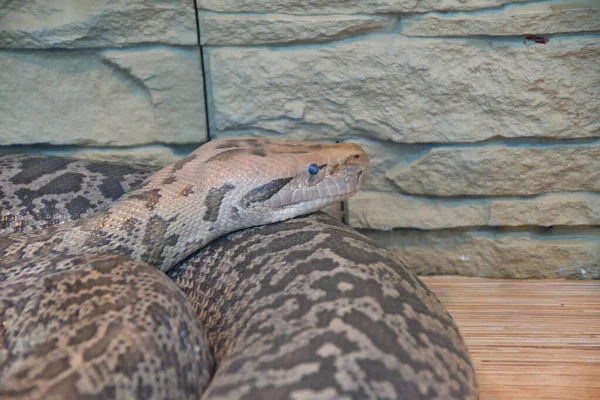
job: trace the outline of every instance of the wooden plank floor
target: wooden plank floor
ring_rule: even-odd
[[[422,277],[423,281],[433,290],[454,317],[469,348],[477,371],[480,388],[481,400],[526,400],[531,399],[552,400],[557,399],[600,400],[600,281],[531,280],[527,281],[503,280],[457,277]]]

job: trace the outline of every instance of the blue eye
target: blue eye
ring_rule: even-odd
[[[310,164],[308,168],[308,173],[311,175],[317,175],[319,171],[320,170],[318,165],[316,164]]]

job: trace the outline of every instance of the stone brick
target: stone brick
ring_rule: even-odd
[[[0,13],[0,48],[21,49],[113,47],[129,46],[138,43],[154,43],[184,45],[195,45],[197,41],[196,27],[193,2],[186,0],[163,1],[157,0],[123,0],[117,1],[95,0],[63,0],[50,2],[46,0],[4,1]]]
[[[355,228],[386,230],[397,228],[413,228],[427,230],[487,226],[507,226],[511,227],[526,226],[579,226],[600,225],[600,193],[558,193],[544,195],[528,199],[512,198],[507,199],[499,198],[481,199],[463,198],[455,199],[433,198],[423,198],[390,193],[362,191],[348,200],[348,223]]]
[[[553,236],[540,236],[530,233],[495,234],[490,232],[461,232],[452,230],[433,232],[403,230],[391,232],[372,231],[365,234],[395,252],[411,269],[420,274],[454,274],[492,278],[514,278],[518,279],[545,278],[600,279],[600,233],[596,230],[586,234],[573,233]]]
[[[510,8],[498,12],[476,13],[469,14],[461,13],[439,14],[434,13],[410,17],[402,20],[402,34],[412,36],[476,36],[481,35],[488,36],[544,34],[552,34],[572,32],[591,32],[600,31],[600,3],[596,0],[577,2],[545,2]]]
[[[413,163],[401,165],[388,171],[387,175],[402,192],[421,195],[449,196],[468,195],[502,196],[524,196],[551,192],[600,191],[600,145],[583,146],[521,147],[494,146],[467,148],[435,148]]]
[[[202,78],[199,52],[197,48],[156,47],[151,49],[139,49],[92,51],[0,51],[0,68],[3,74],[12,78],[0,80],[0,145],[48,143],[61,145],[126,146],[154,143],[195,143],[207,141]]]
[[[579,138],[600,136],[600,109],[593,100],[600,85],[600,41],[590,37],[554,39],[547,45],[524,45],[522,41],[453,40],[408,38],[391,35],[375,35],[363,40],[318,46],[281,48],[256,48],[222,47],[209,48],[207,52],[214,112],[211,116],[213,135],[255,129],[271,135],[292,135],[305,138],[354,136],[408,143],[459,142],[481,141],[496,137]]]
[[[321,42],[326,42],[363,34],[384,29],[392,29],[396,24],[396,18],[391,16],[318,15],[314,16],[297,16],[277,14],[258,15],[254,14],[244,15],[209,13],[200,13],[201,39],[203,45],[240,45]]]
[[[431,200],[389,193],[362,191],[348,200],[348,223],[355,228],[360,228],[384,230],[390,230],[394,228],[443,229],[450,228],[486,225],[489,220],[489,204],[483,201],[459,200]]]
[[[327,1],[321,0],[202,0],[198,5],[203,9],[226,12],[271,13],[310,14],[320,14],[343,13],[349,14],[372,13],[402,13],[425,12],[435,10],[445,11],[450,10],[473,10],[520,2],[525,0],[415,0],[411,1],[401,0],[331,0]]]

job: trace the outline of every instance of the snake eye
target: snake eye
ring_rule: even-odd
[[[308,173],[311,175],[317,175],[319,171],[320,170],[318,165],[316,164],[310,164],[308,168]]]

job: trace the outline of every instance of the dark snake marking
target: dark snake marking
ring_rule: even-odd
[[[256,149],[252,150],[251,154],[257,156],[261,157],[265,157],[268,155],[263,151],[265,150],[259,149]]]
[[[41,187],[37,190],[31,190],[23,188],[16,192],[16,195],[26,204],[32,204],[32,201],[38,198],[46,195],[72,193],[77,192],[81,190],[81,185],[83,182],[83,175],[75,172],[67,172],[56,177]]]
[[[125,220],[122,225],[122,229],[129,235],[133,233],[135,229],[138,225],[140,221],[134,217],[130,217]]]
[[[94,208],[90,200],[85,197],[81,196],[77,196],[66,203],[65,206],[69,213],[73,219],[79,219],[83,215],[89,211]]]
[[[244,201],[248,204],[257,202],[261,201],[265,201],[269,199],[278,192],[290,182],[294,178],[290,177],[291,178],[282,178],[274,180],[268,183],[253,189],[247,194],[243,197],[243,201]]]
[[[151,217],[145,227],[145,232],[141,242],[146,246],[146,251],[141,257],[143,261],[153,265],[160,265],[164,260],[163,251],[166,247],[176,245],[180,235],[174,234],[167,236],[168,227],[172,221],[167,221],[157,215]]]
[[[103,196],[114,201],[121,197],[125,192],[125,191],[121,182],[125,181],[127,176],[140,176],[140,178],[132,182],[132,186],[135,185],[140,184],[143,179],[148,176],[149,167],[141,165],[136,166],[132,165],[101,162],[88,162],[90,163],[84,167],[90,172],[102,176],[101,184],[98,186]]]
[[[124,180],[124,178],[119,179],[107,178],[102,180],[101,184],[99,186],[100,191],[104,198],[111,199],[109,200],[114,201],[121,197],[126,192],[123,187],[120,181]]]
[[[65,169],[73,160],[62,158],[53,158],[34,157],[22,160],[20,164],[21,170],[18,174],[14,175],[10,180],[13,184],[29,184],[43,176]]]
[[[222,152],[218,153],[211,157],[206,160],[206,163],[217,162],[226,162],[228,161],[237,155],[241,154],[248,153],[248,149],[234,149],[230,150],[226,150]]]
[[[259,144],[258,140],[254,139],[239,140],[237,139],[227,139],[226,142],[215,147],[215,149],[222,149],[239,148],[243,146],[244,145],[249,145],[252,147],[261,147],[261,144]]]
[[[231,143],[227,142],[227,143],[216,146],[215,149],[220,149],[218,150],[225,149],[233,149],[241,147],[236,143]]]
[[[242,141],[232,139],[225,142],[225,143],[215,147],[215,149],[226,150],[215,155],[209,158],[206,162],[221,161],[226,161],[238,154],[246,153],[260,157],[266,157],[267,155],[262,144],[256,139],[250,139]],[[241,148],[242,144],[251,146],[248,148]]]
[[[242,143],[242,141],[235,139],[231,139],[229,140],[228,140],[224,143],[215,147],[215,149],[219,149],[219,150],[223,149],[227,149],[240,148]]]
[[[149,210],[153,211],[158,203],[162,195],[160,195],[160,189],[152,189],[142,193],[130,195],[130,198],[139,199],[145,202],[144,206]]]
[[[171,184],[177,181],[177,180],[175,176],[170,176],[166,178],[162,181],[162,184],[169,185],[167,184]]]
[[[205,204],[207,209],[203,217],[203,221],[216,222],[218,219],[219,213],[221,205],[226,194],[232,190],[236,187],[230,184],[229,184],[225,184],[220,187],[211,187],[207,196],[205,200]]]
[[[310,150],[315,150],[320,149],[324,146],[321,144],[313,144],[315,145],[310,145],[306,147],[306,148]],[[297,145],[293,143],[281,143],[281,146],[294,148],[292,147],[297,147]]]
[[[197,158],[197,154],[190,154],[187,156],[182,158],[174,163],[173,163],[171,171],[171,173],[174,174],[170,176],[165,178],[162,182],[164,184],[170,184],[176,181],[177,181],[177,179],[175,173],[180,170],[188,163],[196,159]]]
[[[192,184],[182,189],[182,190],[179,194],[182,196],[186,197],[193,193],[194,193]]]
[[[191,154],[177,161],[173,164],[172,173],[176,172],[180,170],[189,162],[197,158],[197,154]]]
[[[44,222],[51,226],[60,222],[59,211],[57,207],[58,200],[53,199],[49,200],[44,199],[40,201],[44,206],[35,208],[33,204],[29,203],[21,203],[38,211],[30,211],[25,213],[21,212],[20,215],[9,215],[2,217],[2,223],[0,227],[2,229],[8,229],[13,221],[17,220],[18,217],[27,217],[37,222]],[[24,224],[17,229],[17,231],[23,231],[28,227]],[[1,212],[3,207],[0,207]]]
[[[98,248],[106,246],[109,246],[111,242],[111,238],[105,232],[100,229],[95,228],[92,232],[95,233],[89,237],[84,243],[84,246],[91,248]]]
[[[304,147],[298,148],[298,146],[293,144],[289,144],[283,143],[282,146],[287,148],[286,149],[285,151],[290,153],[297,154],[307,154],[314,150],[317,150],[322,148],[323,146],[320,144],[311,145],[307,147]]]

